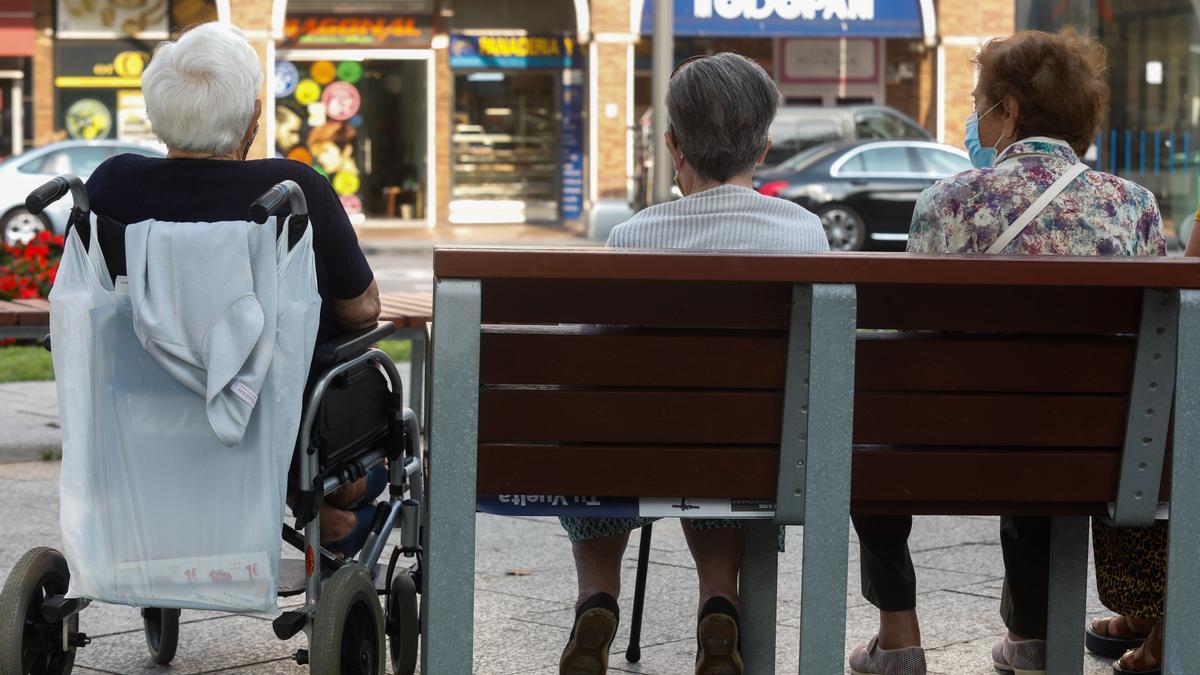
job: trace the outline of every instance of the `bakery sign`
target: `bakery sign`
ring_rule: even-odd
[[[427,47],[431,41],[432,32],[430,18],[420,16],[342,14],[304,14],[290,16],[285,20],[283,45],[289,47]]]

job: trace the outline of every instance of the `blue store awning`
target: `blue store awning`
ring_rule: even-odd
[[[676,36],[771,37],[902,37],[919,38],[925,35],[920,0],[644,0],[641,33],[647,36],[653,34],[653,2],[674,1],[675,29]]]

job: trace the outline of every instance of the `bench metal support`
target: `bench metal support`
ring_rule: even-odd
[[[1116,503],[1112,510],[1113,525],[1144,527],[1153,523],[1156,511],[1169,423],[1169,414],[1175,386],[1179,312],[1179,290],[1144,290],[1133,381],[1129,402],[1125,437]]]
[[[409,407],[417,414],[417,418],[424,426],[427,420],[424,407],[426,356],[428,339],[426,326],[398,329],[396,333],[399,338],[409,340],[411,345],[411,356],[410,375],[408,389]]]
[[[1193,671],[1200,660],[1200,640],[1196,640],[1196,627],[1200,620],[1200,523],[1200,456],[1200,291],[1186,290],[1180,292],[1178,328],[1178,366],[1177,371],[1168,545],[1168,580],[1165,607],[1166,623],[1165,627],[1163,672],[1172,674]]]
[[[428,514],[422,582],[423,600],[422,673],[473,673],[473,633],[475,541],[475,497],[477,466],[480,325],[481,321],[481,283],[476,280],[438,280],[435,290],[436,323],[433,356],[433,391],[429,429],[430,445],[427,460],[429,467]]]
[[[1090,519],[1086,516],[1065,516],[1051,518],[1050,559],[1047,622],[1047,673],[1079,673],[1083,671],[1083,635],[1086,612],[1087,564]]]
[[[777,588],[778,566],[778,529],[775,524],[767,520],[743,520],[744,550],[739,585],[739,593],[742,603],[741,623],[742,657],[748,675],[771,675],[775,673]]]
[[[811,287],[811,311],[808,378],[809,391],[816,393],[809,398],[806,420],[806,457],[788,459],[805,471],[804,486],[800,494],[777,495],[777,505],[802,496],[804,529],[799,673],[835,673],[844,672],[847,560],[851,471],[856,320],[856,286],[816,284]],[[804,414],[802,410],[784,409],[784,429],[795,429],[800,424],[791,417]],[[794,370],[789,360],[789,385]]]

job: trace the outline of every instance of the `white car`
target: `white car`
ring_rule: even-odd
[[[25,208],[25,199],[31,191],[56,176],[69,173],[84,179],[103,161],[116,154],[131,153],[164,158],[165,153],[160,146],[129,141],[96,140],[92,141],[73,140],[49,144],[26,152],[0,163],[0,241],[10,245],[25,244],[40,232],[48,229],[57,234],[64,233],[71,205],[69,197],[52,204],[42,215],[34,215]]]

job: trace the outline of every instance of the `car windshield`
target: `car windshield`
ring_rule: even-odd
[[[837,145],[831,144],[825,144],[816,146],[795,154],[778,165],[777,169],[781,171],[797,172],[828,156],[835,151]]]

